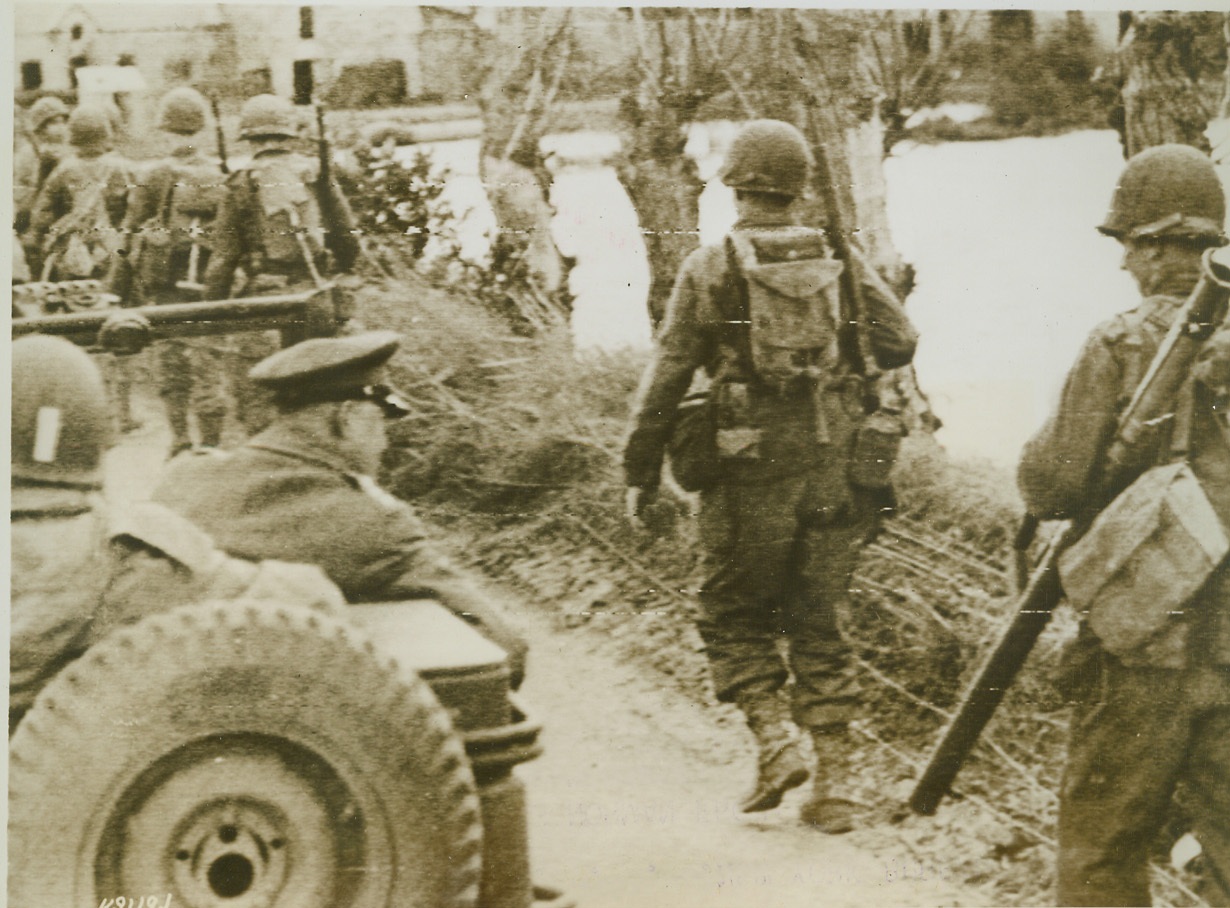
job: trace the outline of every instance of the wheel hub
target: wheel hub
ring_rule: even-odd
[[[100,847],[96,884],[101,893],[170,893],[173,905],[183,908],[289,908],[293,906],[333,904],[340,880],[362,851],[362,816],[334,775],[304,759],[304,752],[286,753],[269,743],[237,738],[229,746],[216,744],[186,749],[163,760],[157,770],[144,774],[117,807]]]
[[[288,853],[298,849],[289,843],[294,830],[287,830],[285,814],[266,802],[222,800],[205,808],[173,845],[172,873],[175,885],[188,904],[208,905],[221,898],[229,906],[265,905],[283,888],[288,872]]]

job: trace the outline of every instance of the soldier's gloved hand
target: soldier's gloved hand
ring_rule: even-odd
[[[644,520],[644,511],[657,499],[657,489],[634,486],[630,486],[626,489],[625,500],[625,510],[627,519],[634,529],[641,531],[647,530]]]

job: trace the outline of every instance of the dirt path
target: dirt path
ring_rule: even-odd
[[[891,831],[866,830],[848,837],[827,837],[799,825],[796,814],[805,791],[793,792],[778,811],[751,816],[738,813],[734,804],[750,782],[752,756],[747,738],[725,709],[693,703],[643,667],[616,659],[598,625],[568,628],[549,604],[532,604],[514,592],[489,585],[507,600],[532,649],[529,674],[521,695],[529,712],[544,724],[545,755],[520,770],[529,790],[530,845],[536,881],[564,889],[583,908],[719,908],[986,904],[987,899],[918,864]],[[107,459],[109,492],[116,500],[146,498],[164,462],[169,437],[153,398],[137,401],[146,426],[124,437]]]
[[[986,901],[920,868],[904,849],[885,836],[882,850],[872,853],[848,838],[825,836],[798,824],[796,813],[804,792],[793,793],[776,812],[742,815],[733,806],[750,781],[752,758],[744,735],[732,725],[715,723],[712,709],[697,707],[674,691],[657,687],[633,666],[614,661],[587,634],[560,630],[544,615],[521,612],[522,624],[531,642],[531,661],[523,698],[545,724],[545,755],[522,771],[530,791],[531,848],[537,879],[565,889],[584,908],[705,908],[766,906],[969,905]]]

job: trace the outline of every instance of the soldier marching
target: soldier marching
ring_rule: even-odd
[[[856,828],[862,809],[846,786],[858,754],[849,731],[860,710],[859,678],[841,626],[857,561],[890,509],[891,440],[905,431],[865,393],[871,376],[910,364],[919,338],[901,303],[861,255],[797,214],[816,172],[807,139],[788,122],[759,120],[745,124],[729,150],[720,179],[735,192],[738,221],[721,242],[696,250],[682,265],[633,408],[623,459],[627,519],[642,529],[667,469],[686,491],[698,493],[702,581],[697,624],[717,698],[739,708],[758,749],[754,782],[738,807],[749,814],[775,809],[788,791],[812,782],[799,816],[806,825],[834,835]],[[177,457],[155,497],[195,525],[158,510],[117,523],[105,521],[99,497],[102,454],[110,440],[105,393],[95,365],[75,347],[43,338],[15,345],[13,420],[14,598],[11,729],[49,678],[110,629],[176,602],[240,594],[262,559],[286,558],[319,567],[305,576],[316,604],[431,594],[504,647],[520,675],[525,643],[431,547],[415,514],[376,485],[388,419],[407,415],[384,375],[400,339],[386,332],[308,341],[274,354],[270,338],[252,334],[226,351],[210,339],[163,344],[159,382]],[[126,305],[158,305],[320,288],[356,267],[360,247],[350,206],[326,164],[298,152],[301,130],[293,105],[269,94],[250,98],[238,118],[251,161],[232,172],[202,149],[210,114],[204,96],[182,87],[164,97],[157,123],[170,148],[140,174],[116,153],[107,111],[43,99],[28,112],[29,145],[17,164],[17,217],[26,272],[47,280],[103,277]],[[1148,852],[1174,798],[1191,819],[1207,859],[1205,899],[1230,905],[1230,581],[1223,552],[1189,592],[1160,612],[1143,594],[1158,578],[1138,576],[1112,608],[1095,595],[1066,658],[1067,692],[1076,702],[1059,810],[1058,902],[1066,905],[1149,904]],[[1230,526],[1230,335],[1223,305],[1213,323],[1189,327],[1201,344],[1190,375],[1163,422],[1124,473],[1108,463],[1118,419],[1141,385],[1199,278],[1205,251],[1225,243],[1226,196],[1206,155],[1166,144],[1129,160],[1099,231],[1123,246],[1123,267],[1140,287],[1141,304],[1094,329],[1073,366],[1055,412],[1022,452],[1018,478],[1023,501],[1037,518],[1070,520],[1089,537],[1147,476],[1182,476],[1215,517],[1211,552]],[[221,448],[228,404],[249,438],[229,453]],[[125,370],[115,371],[121,428],[134,427]]]

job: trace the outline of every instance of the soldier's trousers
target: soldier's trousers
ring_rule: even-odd
[[[800,727],[818,728],[846,723],[852,718],[859,700],[859,687],[839,625],[838,614],[848,601],[850,580],[863,546],[873,536],[879,519],[873,506],[858,493],[837,513],[821,493],[819,476],[804,474],[769,483],[746,485],[722,483],[702,494],[699,522],[705,573],[699,597],[703,617],[698,621],[718,699],[729,702],[744,688],[779,689],[793,673],[792,712]],[[785,654],[779,653],[779,640],[786,643]]]
[[[1165,821],[1176,790],[1204,851],[1206,891],[1201,894],[1213,906],[1230,906],[1230,667],[1207,667],[1184,670],[1129,667],[1102,653],[1098,684],[1073,715],[1068,758],[1060,795],[1058,876],[1058,904],[1068,906],[1150,905],[1148,865],[1150,847]]]
[[[275,333],[267,332],[246,332],[235,335],[231,341],[230,389],[237,419],[243,427],[246,436],[251,437],[266,428],[276,416],[272,394],[250,380],[247,375],[255,365],[279,350],[279,342]]]
[[[196,414],[202,445],[218,446],[227,408],[225,373],[227,353],[223,338],[202,338],[166,340],[159,345],[160,394],[166,407],[168,419],[177,444],[189,440],[189,413]]]

